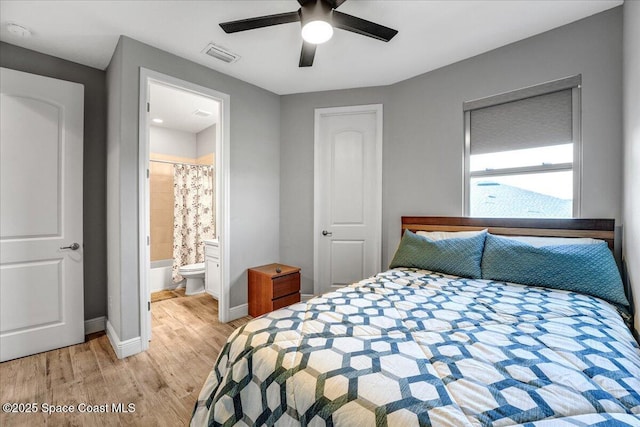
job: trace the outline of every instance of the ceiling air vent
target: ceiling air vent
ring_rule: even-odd
[[[202,52],[210,56],[223,61],[227,63],[231,63],[235,62],[240,59],[240,56],[236,54],[231,52],[224,48],[220,46],[211,43],[205,47],[205,48]]]
[[[200,109],[198,109],[192,113],[195,114],[193,115],[200,117],[208,117],[212,115],[212,113],[208,111]]]

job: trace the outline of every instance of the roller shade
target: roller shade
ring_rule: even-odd
[[[470,153],[474,155],[571,143],[573,142],[572,127],[572,89],[565,89],[559,91],[477,109],[470,110]]]

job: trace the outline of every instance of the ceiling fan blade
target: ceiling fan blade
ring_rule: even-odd
[[[370,37],[387,42],[393,38],[398,32],[398,31],[388,27],[350,15],[334,10],[333,13],[333,25],[334,27]]]
[[[245,19],[227,22],[219,24],[222,29],[227,33],[232,33],[271,26],[301,21],[299,11],[294,12],[290,12]]]
[[[314,58],[316,50],[317,45],[303,41],[299,64],[299,67],[309,67],[313,65]]]

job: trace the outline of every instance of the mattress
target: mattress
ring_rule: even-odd
[[[640,425],[640,349],[614,307],[598,298],[570,292],[514,284],[467,279],[422,270],[398,268],[253,320],[235,331],[225,344],[198,398],[191,425],[270,425],[399,426],[438,425],[447,426],[524,425],[528,426],[623,425]]]

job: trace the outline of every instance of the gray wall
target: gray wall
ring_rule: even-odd
[[[583,216],[621,218],[622,190],[622,135],[621,110],[622,18],[620,7],[391,86],[294,95],[280,96],[125,37],[121,38],[107,71],[105,92],[105,72],[0,42],[0,66],[85,84],[84,191],[85,281],[85,318],[105,315],[107,268],[109,272],[109,320],[122,340],[139,336],[138,313],[137,170],[139,67],[145,67],[227,93],[231,96],[231,307],[246,302],[246,267],[277,261],[302,267],[304,294],[313,289],[313,108],[380,103],[384,105],[383,214],[383,265],[389,262],[399,239],[400,215],[460,215],[462,211],[462,102],[578,73],[583,74]],[[625,214],[625,252],[632,279],[640,284],[640,251],[636,243],[640,238],[640,221],[631,213],[640,211],[640,177],[638,83],[630,77],[639,75],[638,64],[638,2],[625,2],[625,117],[626,165]],[[106,244],[106,227],[109,231],[108,254]],[[636,285],[636,297],[640,297],[640,286]]]
[[[230,133],[230,270],[231,286],[230,307],[247,303],[247,267],[278,261],[279,253],[280,111],[280,97],[268,91],[123,36],[120,40],[108,71],[107,87],[110,107],[108,122],[109,155],[113,154],[115,159],[108,169],[120,191],[112,196],[117,199],[109,209],[109,256],[117,258],[109,263],[109,289],[113,299],[108,319],[119,313],[119,324],[111,322],[120,339],[125,340],[139,336],[139,285],[137,188],[138,172],[138,124],[139,68],[143,67],[222,92],[230,95],[231,118]]]
[[[149,131],[149,139],[150,153],[162,154],[167,155],[192,159],[197,158],[197,138],[195,133],[179,130],[155,126],[150,126]]]
[[[213,124],[196,134],[196,157],[200,158],[199,157],[213,153],[215,153],[216,139],[217,129],[217,125]]]
[[[640,310],[640,163],[640,83],[639,79],[640,73],[640,2],[634,1],[626,1],[623,6],[624,14],[624,140],[625,149],[624,162],[625,179],[624,202],[624,234],[623,249],[634,294],[634,299],[636,310]],[[640,316],[636,312],[635,321],[635,330],[640,332]]]
[[[281,262],[301,268],[301,291],[308,294],[313,292],[313,246],[314,198],[314,108],[375,104],[383,104],[383,131],[385,144],[392,136],[387,132],[388,126],[386,104],[388,90],[384,88],[363,88],[356,89],[310,93],[282,96],[281,101],[280,196],[280,248]]]
[[[107,283],[106,263],[106,163],[105,159],[106,135],[106,105],[105,72],[100,70],[85,66],[2,42],[0,42],[0,66],[39,75],[80,83],[84,85],[84,131],[83,188],[84,278],[84,305],[85,319],[90,319],[106,315]]]
[[[621,108],[622,20],[621,7],[588,18],[387,87],[282,96],[281,104],[281,242],[280,249],[282,262],[301,266],[304,274],[302,293],[312,293],[313,261],[313,109],[319,107],[373,103],[384,103],[383,191],[383,266],[388,264],[400,239],[400,216],[405,215],[463,215],[463,102],[576,74],[582,74],[583,164],[582,193],[582,217],[621,218],[622,192],[622,137]]]
[[[123,59],[122,40],[119,40],[106,73],[107,101],[107,226],[108,233],[107,256],[108,286],[108,321],[118,334],[120,334],[122,322],[121,315],[121,293],[122,287],[120,283],[121,272],[120,259],[121,232],[120,227],[120,133],[121,121],[120,112],[121,108],[122,64]],[[139,324],[138,319],[134,324]]]

